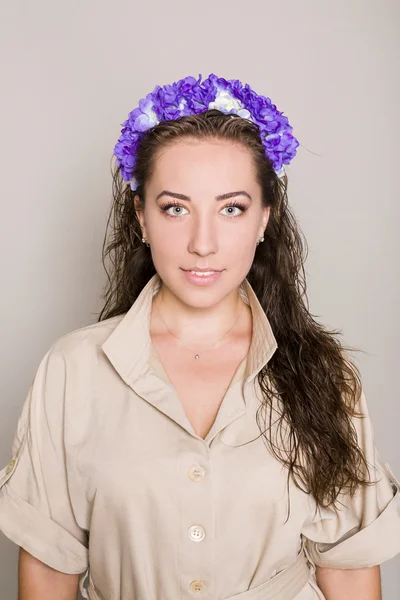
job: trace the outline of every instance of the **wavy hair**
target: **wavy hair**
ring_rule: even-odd
[[[177,140],[187,137],[208,140],[216,139],[231,140],[248,148],[254,160],[256,178],[261,187],[263,205],[270,208],[270,217],[264,234],[265,242],[257,246],[253,262],[247,276],[270,323],[278,344],[277,349],[268,363],[257,375],[263,398],[256,417],[260,431],[274,456],[288,468],[288,478],[292,474],[297,487],[313,495],[318,506],[334,506],[340,493],[348,489],[351,497],[359,485],[366,486],[373,483],[363,478],[367,460],[358,442],[352,416],[362,417],[356,410],[362,390],[360,373],[345,351],[356,349],[343,346],[338,338],[340,330],[329,330],[314,319],[308,308],[304,263],[307,255],[307,243],[288,205],[287,190],[287,177],[279,178],[272,168],[272,163],[265,154],[257,125],[234,114],[228,114],[212,109],[199,114],[162,122],[145,132],[139,145],[134,176],[138,185],[135,193],[123,179],[119,167],[114,166],[112,190],[113,200],[103,244],[102,260],[109,279],[104,292],[105,304],[99,316],[98,321],[126,313],[149,280],[156,272],[149,249],[142,243],[141,229],[134,206],[134,198],[137,193],[140,209],[145,206],[145,188],[154,171],[157,153]],[[273,398],[279,398],[280,414],[277,432],[283,424],[289,425],[288,449],[277,443],[267,434],[266,418],[268,414],[270,430]],[[110,262],[109,271],[105,263],[107,256]],[[260,424],[263,416],[264,426]]]

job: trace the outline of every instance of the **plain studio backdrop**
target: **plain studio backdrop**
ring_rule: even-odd
[[[400,277],[398,178],[400,121],[399,48],[400,4],[395,0],[312,0],[277,2],[264,1],[198,3],[176,0],[170,2],[98,1],[2,0],[0,11],[1,77],[1,310],[4,328],[1,337],[0,463],[3,468],[10,459],[11,442],[18,416],[41,358],[59,336],[95,321],[102,306],[101,291],[106,279],[101,262],[101,249],[111,198],[111,156],[123,122],[139,100],[157,85],[165,85],[188,75],[207,77],[212,72],[227,79],[239,79],[272,100],[288,118],[301,145],[289,169],[289,199],[310,247],[306,265],[310,310],[320,322],[342,331],[342,341],[365,351],[354,356],[360,368],[380,453],[396,474],[400,474],[398,364]],[[0,598],[4,600],[17,599],[17,547],[0,535]],[[382,565],[384,600],[396,600],[400,590],[400,555]]]

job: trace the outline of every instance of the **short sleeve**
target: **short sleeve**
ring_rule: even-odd
[[[59,571],[72,574],[82,573],[88,567],[88,533],[79,527],[76,521],[69,493],[68,472],[64,439],[64,400],[67,383],[65,360],[57,345],[53,345],[41,361],[20,414],[12,446],[12,456],[9,464],[0,471],[0,529],[11,541],[20,546],[44,563]]]
[[[352,417],[357,432],[358,442],[365,455],[369,469],[371,480],[378,483],[364,487],[359,487],[352,498],[343,493],[339,495],[340,503],[335,511],[332,507],[320,508],[304,523],[302,533],[306,539],[306,552],[313,564],[322,567],[350,569],[374,566],[392,558],[400,552],[400,483],[387,463],[382,462],[374,442],[373,429],[364,392],[362,391],[357,410],[363,413],[363,417]]]

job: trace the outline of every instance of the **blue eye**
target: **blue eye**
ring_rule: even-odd
[[[234,217],[238,216],[244,212],[245,212],[246,208],[246,207],[238,203],[231,203],[223,208],[222,210],[224,210],[227,208],[235,208],[240,209],[240,213],[235,215],[228,215]]]
[[[175,218],[181,215],[182,211],[180,210],[178,214],[171,214],[167,212],[170,208],[186,209],[184,205],[178,202],[168,203],[160,206],[160,209],[164,212],[170,217]],[[229,215],[232,218],[238,217],[248,209],[244,205],[234,201],[225,206],[220,210],[224,210],[227,208],[237,208],[241,211],[239,214]]]
[[[179,203],[168,203],[164,205],[163,205],[160,207],[163,212],[166,212],[171,208],[179,207],[180,209],[185,208],[184,205],[183,205]],[[175,215],[168,213],[166,214],[169,216],[173,217],[173,218],[178,216],[182,213],[181,209],[179,213]]]

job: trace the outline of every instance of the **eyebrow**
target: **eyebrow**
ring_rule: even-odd
[[[243,195],[247,197],[252,200],[251,196],[247,192],[242,190],[243,191],[239,191],[229,192],[216,196],[215,199],[217,201],[225,200],[234,197],[238,196]],[[158,200],[161,196],[166,195],[178,199],[182,200],[191,201],[190,197],[183,194],[172,192],[167,190],[163,190],[162,192],[157,195],[156,200]]]

